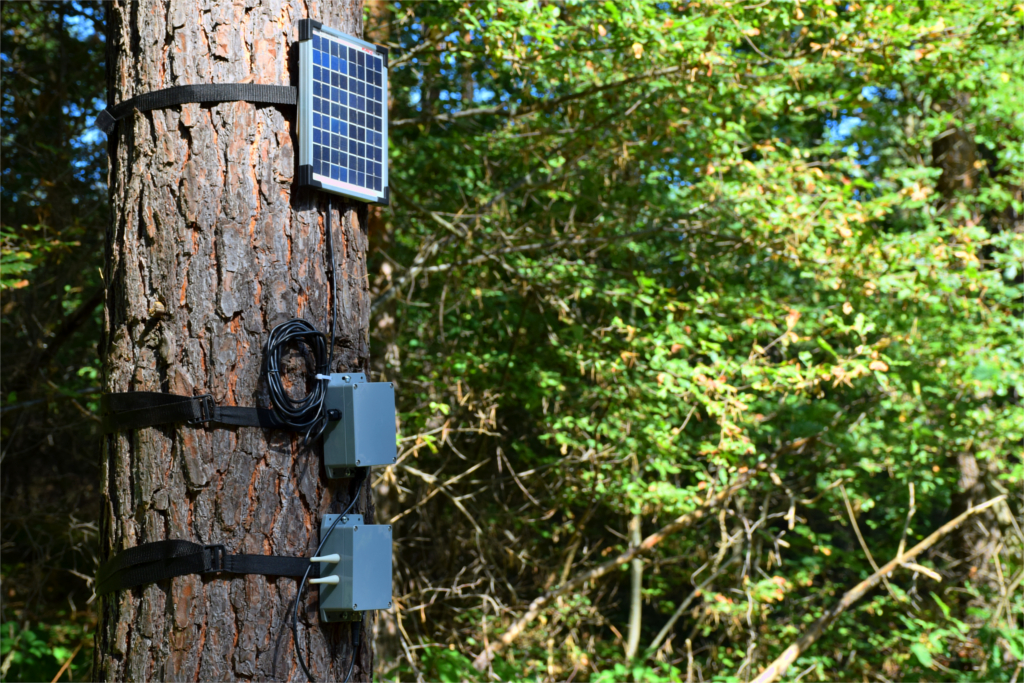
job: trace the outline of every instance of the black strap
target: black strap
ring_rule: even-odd
[[[189,574],[226,573],[283,576],[301,578],[309,568],[311,577],[319,577],[319,566],[311,564],[309,558],[242,554],[236,555],[228,554],[224,545],[202,545],[180,540],[168,540],[145,544],[122,551],[102,566],[97,575],[96,594],[104,594]]]
[[[293,105],[297,104],[297,88],[290,86],[244,83],[210,84],[182,85],[142,94],[101,111],[96,120],[96,127],[107,134],[113,131],[117,121],[123,118],[133,110],[146,111],[189,103],[198,103],[232,101],[245,101],[268,104]]]
[[[286,427],[272,409],[228,406],[217,406],[209,394],[194,397],[156,392],[127,392],[106,394],[102,397],[103,411],[103,428],[105,433],[142,428],[167,423],[184,423],[195,425],[210,423],[238,426],[249,426],[278,429]]]

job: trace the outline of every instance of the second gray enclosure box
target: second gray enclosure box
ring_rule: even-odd
[[[341,414],[341,420],[329,420],[324,435],[324,462],[329,478],[348,477],[350,468],[393,464],[397,458],[395,398],[394,385],[389,382],[367,382],[363,373],[334,373],[329,380],[326,403],[327,411],[338,410]]]
[[[390,525],[363,524],[362,515],[348,515],[334,529],[320,551],[321,556],[340,554],[340,563],[320,564],[320,578],[338,575],[339,583],[335,585],[319,584],[319,601],[321,620],[325,622],[348,621],[356,617],[355,612],[390,608],[392,603],[392,529]],[[321,526],[321,539],[325,536],[338,515],[324,515]]]

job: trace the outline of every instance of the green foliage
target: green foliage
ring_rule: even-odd
[[[56,250],[65,250],[82,246],[79,241],[65,242],[55,239],[45,239],[46,230],[44,225],[36,226],[21,226],[21,230],[17,232],[0,228],[0,291],[11,289],[19,289],[29,286],[29,280],[25,277],[39,265],[47,260]],[[64,302],[66,311],[69,302]]]
[[[650,666],[643,664],[626,665],[616,662],[612,667],[593,675],[590,680],[596,683],[613,683],[630,680],[639,683],[679,683],[685,679],[685,672],[681,672],[678,668],[671,666]]]
[[[0,96],[0,138],[4,161],[0,174],[0,351],[2,355],[0,440],[3,444],[3,475],[0,479],[3,550],[2,676],[4,680],[49,681],[83,641],[63,680],[89,678],[94,614],[88,603],[93,589],[87,580],[95,571],[99,473],[91,392],[97,385],[103,243],[108,218],[103,137],[89,127],[104,98],[102,5],[72,2],[52,4],[13,2],[1,4],[2,34],[0,64],[4,86]]]
[[[1024,484],[1021,446],[1024,137],[1022,9],[989,2],[850,3],[504,2],[367,3],[367,36],[391,46],[391,206],[367,212],[374,374],[399,383],[402,462],[378,474],[377,515],[395,520],[396,612],[379,614],[378,659],[387,678],[439,680],[687,680],[689,638],[697,680],[749,680],[873,569],[853,529],[844,494],[875,563],[885,562],[967,507]],[[95,499],[91,404],[80,396],[98,382],[98,275],[106,215],[101,139],[87,130],[103,80],[99,6],[4,4],[3,16],[2,328],[4,420],[3,528],[5,563],[4,650],[12,676],[47,679],[93,616],[68,605],[67,576],[91,575]],[[922,556],[852,607],[787,672],[788,680],[1019,680],[1024,642],[1019,500],[1010,499]],[[660,541],[643,565],[641,653],[695,586],[723,567],[647,660],[625,661],[630,571],[625,566],[552,603],[481,673],[471,663],[485,642],[493,643],[537,595],[625,550],[628,519],[639,514],[644,536],[701,505],[709,495],[753,470],[760,473],[722,511]],[[91,588],[76,577],[70,604],[84,605]]]
[[[374,335],[378,373],[399,382],[404,440],[401,465],[381,479],[395,514],[418,502],[423,508],[399,521],[395,537],[445,539],[439,546],[412,540],[398,552],[407,608],[429,601],[429,619],[404,619],[412,644],[443,641],[468,655],[479,649],[479,629],[453,617],[480,612],[479,601],[445,587],[482,580],[509,622],[535,594],[623,549],[626,519],[641,514],[645,534],[699,505],[714,490],[760,464],[770,470],[731,502],[723,521],[662,540],[646,566],[642,642],[651,639],[689,589],[691,576],[723,552],[748,558],[677,623],[675,640],[657,654],[665,677],[681,665],[680,640],[691,634],[701,676],[748,679],[872,569],[853,533],[837,481],[843,483],[873,557],[883,563],[973,502],[1021,485],[1021,271],[1022,13],[986,3],[861,4],[549,3],[396,4],[369,16],[394,47],[391,176],[396,199],[389,211],[371,215],[371,273],[378,302]],[[941,589],[905,569],[845,617],[794,668],[809,680],[910,676],[940,680],[994,675],[981,644],[987,619],[968,611],[1000,594],[996,567],[967,549],[997,546],[967,529],[920,563],[943,575]],[[591,587],[585,605],[535,621],[514,644],[514,657],[555,678],[614,680],[652,676],[645,663],[622,662],[630,574],[624,569]],[[1003,539],[1004,586],[1021,572],[1014,503],[983,522]],[[998,666],[1013,674],[1014,639],[1002,635]],[[959,591],[972,565],[979,579],[975,599]],[[913,484],[916,511],[903,538]],[[483,461],[485,468],[456,481],[462,471]],[[950,617],[926,594],[935,587]]]
[[[21,625],[8,621],[0,629],[0,655],[3,681],[37,681],[50,680],[71,659],[68,667],[70,680],[87,678],[91,667],[92,651],[92,638],[90,625],[69,621],[67,611],[61,611],[56,616],[62,618],[62,623],[55,625],[38,624],[32,625]]]
[[[467,674],[472,670],[471,661],[463,654],[450,649],[440,648],[425,648],[422,658],[425,672],[432,680],[437,680],[446,683],[456,683],[464,679]]]

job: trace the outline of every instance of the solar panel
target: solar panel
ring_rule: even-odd
[[[305,20],[300,22],[299,146],[299,183],[362,201],[388,203],[387,70],[387,49],[323,26],[319,22]]]

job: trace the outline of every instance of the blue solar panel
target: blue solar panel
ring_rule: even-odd
[[[300,157],[299,183],[366,201],[386,202],[388,198],[387,149],[387,53],[384,49],[321,26],[314,26],[300,47],[300,103],[299,107]]]

